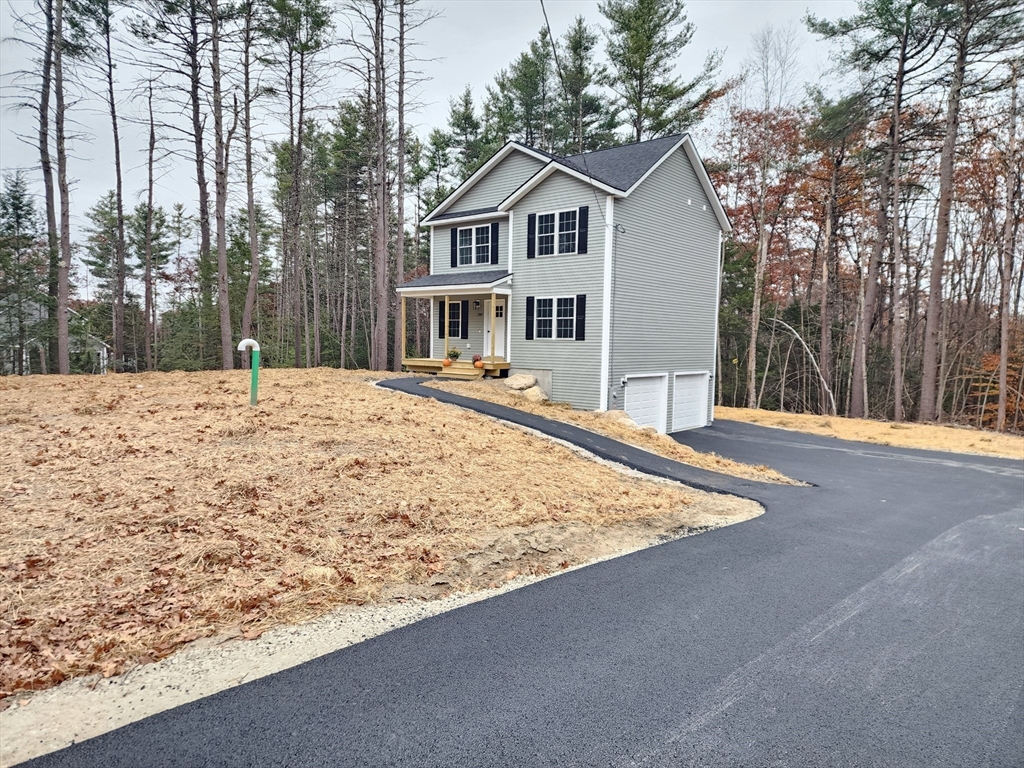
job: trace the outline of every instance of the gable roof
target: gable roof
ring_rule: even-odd
[[[514,141],[509,141],[457,187],[453,192],[422,220],[421,224],[431,223],[447,210],[493,168],[512,152],[518,151],[545,163],[550,160],[550,155]]]
[[[730,232],[732,228],[721,202],[689,134],[677,134],[661,138],[562,157],[514,142],[509,142],[483,165],[430,214],[422,222],[430,223],[456,217],[487,212],[505,212],[555,171],[564,172],[617,197],[626,197],[676,149],[683,148],[706,195],[723,231]],[[548,162],[495,208],[448,214],[444,213],[449,207],[492,168],[515,149]]]
[[[679,143],[683,136],[678,134],[657,139],[568,156],[557,160],[611,186],[624,191],[629,190],[638,181],[664,156]]]

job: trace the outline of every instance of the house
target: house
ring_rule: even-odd
[[[669,432],[702,426],[712,422],[722,236],[731,226],[689,135],[679,135],[566,157],[557,157],[514,142],[507,143],[422,221],[430,227],[431,273],[401,286],[403,326],[407,298],[430,299],[432,338],[430,358],[402,358],[407,370],[465,377],[523,372],[535,374],[552,399],[590,410],[623,409],[640,424]],[[463,359],[444,369],[442,363],[451,347],[458,347]],[[475,369],[468,360],[474,353],[483,356],[484,369]]]

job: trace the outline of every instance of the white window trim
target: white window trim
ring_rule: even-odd
[[[460,260],[461,256],[458,252],[462,246],[457,244],[457,268],[480,266],[493,263],[492,250],[494,246],[490,236],[491,230],[490,225],[473,225],[466,227],[455,226],[457,232],[456,241],[460,243],[461,232],[468,230],[472,233],[472,251],[469,263],[463,264]],[[486,261],[477,261],[477,247],[483,243],[477,243],[477,229],[482,229],[486,228],[488,232],[488,256]]]
[[[579,207],[573,208],[539,212],[536,214],[537,218],[536,229],[534,236],[535,257],[539,258],[547,258],[561,256],[579,255],[578,247],[579,245]],[[576,212],[575,243],[575,248],[572,252],[558,252],[559,233],[559,214],[566,212]],[[539,235],[540,216],[555,215],[555,220],[554,243],[555,249],[554,253],[548,254],[540,254]]]
[[[550,296],[538,296],[534,297],[534,340],[543,341],[553,341],[558,342],[575,341],[576,333],[576,314],[577,310],[576,303],[577,294],[570,295]],[[557,303],[559,299],[571,299],[573,303],[572,323],[573,321],[572,334],[568,337],[559,338],[557,335]],[[550,299],[552,302],[552,335],[549,337],[539,337],[538,332],[537,323],[538,319],[537,308],[537,302]]]

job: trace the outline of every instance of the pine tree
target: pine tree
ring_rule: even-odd
[[[684,130],[698,121],[713,101],[723,93],[713,84],[721,61],[717,52],[707,56],[702,72],[688,81],[674,74],[675,60],[692,38],[695,26],[687,20],[683,0],[604,0],[598,7],[609,23],[606,52],[610,63],[610,70],[606,82],[618,96],[617,107],[624,117],[635,142]]]

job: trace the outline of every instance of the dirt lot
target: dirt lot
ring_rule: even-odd
[[[764,465],[754,466],[738,462],[710,453],[701,453],[666,436],[601,416],[597,412],[574,410],[569,404],[560,402],[531,403],[515,392],[511,391],[499,380],[481,380],[469,382],[438,380],[427,385],[446,391],[524,410],[538,415],[572,424],[686,464],[742,478],[774,483],[799,484],[784,475]]]
[[[740,421],[850,440],[900,447],[978,454],[1020,459],[1024,459],[1024,436],[1003,434],[961,426],[882,422],[871,420],[821,416],[810,414],[794,414],[739,408],[715,407],[717,418]]]
[[[702,493],[677,485],[629,476],[558,445],[451,406],[373,387],[374,374],[323,370],[263,370],[258,408],[249,409],[247,371],[83,377],[0,378],[0,669],[0,701],[17,691],[43,689],[70,677],[97,672],[107,676],[170,654],[198,637],[233,635],[254,639],[269,627],[312,619],[340,605],[431,599],[506,582],[521,574],[545,574],[647,542],[737,522],[761,513],[755,503]]]

